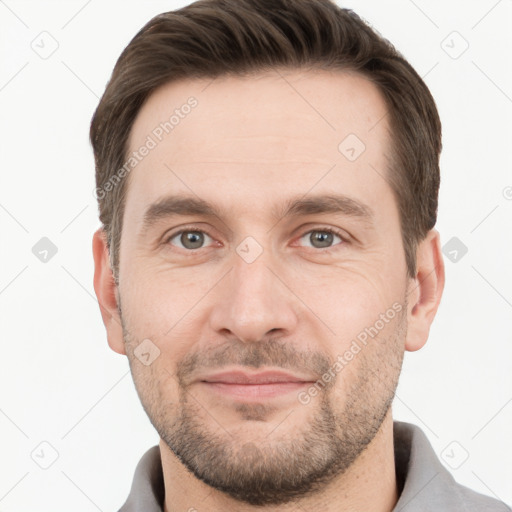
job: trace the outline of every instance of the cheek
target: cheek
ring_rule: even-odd
[[[386,313],[399,298],[403,297],[403,291],[396,280],[371,268],[367,265],[363,268],[359,265],[347,265],[342,268],[334,266],[318,275],[303,273],[300,286],[300,296],[304,297],[304,303],[323,321],[330,327],[342,341],[377,322],[381,315]]]
[[[337,379],[334,394],[338,400],[345,400],[350,393],[362,399],[360,387],[364,388],[365,399],[371,399],[371,394],[380,395],[381,391],[389,389],[394,386],[400,374],[407,328],[405,313],[400,304],[396,303],[391,307],[380,317],[369,322],[359,332],[337,349],[333,351],[335,355]]]
[[[388,361],[391,366],[390,370],[394,375],[397,370],[395,362],[397,358],[396,354],[402,350],[406,334],[402,332],[403,320],[406,309],[403,299],[403,293],[397,284],[393,290],[390,283],[379,278],[370,279],[369,275],[355,272],[345,273],[343,278],[337,281],[333,278],[328,286],[323,287],[323,293],[313,292],[307,295],[317,302],[310,307],[315,311],[319,311],[321,318],[336,334],[328,340],[328,351],[335,367],[333,371],[339,375],[337,386],[342,397],[348,392],[347,386],[352,385],[366,367],[371,372],[379,373],[384,369],[379,367]]]
[[[153,423],[162,424],[165,417],[175,415],[179,404],[179,393],[177,381],[171,374],[167,367],[168,365],[162,353],[151,365],[147,366],[143,364],[135,357],[130,357],[130,366],[134,383],[140,400],[145,410]]]
[[[143,336],[150,337],[166,337],[175,329],[180,327],[186,320],[188,315],[198,308],[200,300],[205,296],[215,283],[211,273],[203,279],[187,270],[179,269],[163,272],[153,269],[143,270],[135,269],[135,264],[133,271],[127,273],[126,286],[122,288],[121,300],[123,315],[129,315],[132,328],[139,338]]]
[[[168,380],[166,394],[171,397],[174,387],[177,394],[177,384],[175,377],[176,364],[195,348],[195,343],[202,339],[202,331],[204,327],[204,309],[206,302],[201,303],[208,291],[208,283],[200,284],[197,280],[192,282],[174,277],[169,274],[164,279],[161,274],[146,273],[147,275],[132,275],[129,281],[129,286],[123,289],[121,299],[123,320],[127,333],[127,353],[132,361],[141,390],[149,380],[155,387]],[[151,372],[135,358],[148,339],[154,347],[151,352],[158,354],[151,366]]]

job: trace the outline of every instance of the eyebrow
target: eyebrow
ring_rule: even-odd
[[[298,197],[289,199],[282,207],[272,209],[272,215],[275,220],[279,220],[290,217],[298,217],[316,214],[338,214],[357,219],[372,228],[374,220],[374,212],[369,206],[345,195],[325,194],[323,195],[311,195],[307,197]],[[143,215],[142,233],[149,229],[160,220],[176,216],[190,216],[194,215],[212,218],[216,217],[220,219],[233,215],[227,210],[216,206],[198,197],[182,195],[170,195],[162,198],[149,206]]]

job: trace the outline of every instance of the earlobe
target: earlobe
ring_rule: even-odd
[[[121,320],[118,309],[118,301],[116,293],[116,285],[110,263],[105,231],[102,227],[94,233],[93,240],[93,253],[95,269],[94,274],[94,288],[99,305],[102,317],[107,333],[108,342],[111,349],[120,354],[126,355],[125,350]]]
[[[445,271],[441,248],[440,236],[437,230],[433,229],[428,232],[426,237],[419,245],[417,249],[417,274],[415,279],[410,281],[408,293],[408,328],[405,349],[409,351],[415,351],[423,347],[428,338],[430,327],[433,321],[440,303],[445,281]]]

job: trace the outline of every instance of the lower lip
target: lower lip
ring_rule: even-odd
[[[219,394],[236,398],[247,400],[256,400],[264,398],[270,398],[279,396],[296,391],[310,384],[309,382],[285,382],[262,384],[233,384],[217,382],[201,382],[210,390]]]

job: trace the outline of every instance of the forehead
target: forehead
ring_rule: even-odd
[[[382,194],[389,150],[389,136],[385,102],[376,86],[359,74],[347,71],[276,70],[241,77],[227,76],[205,80],[193,79],[168,83],[153,92],[141,109],[130,132],[128,156],[144,146],[151,146],[129,174],[127,205],[131,196],[136,196],[139,204],[155,201],[165,192],[182,192],[215,199],[237,198],[248,207],[255,204],[247,199],[275,199],[302,194],[315,187],[315,193],[335,188],[348,190],[353,196],[365,194],[370,202]]]

